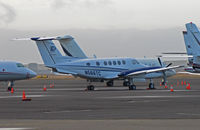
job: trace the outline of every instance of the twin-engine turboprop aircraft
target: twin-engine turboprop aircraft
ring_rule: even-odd
[[[24,66],[23,64],[16,62],[10,62],[4,61],[0,61],[0,81],[9,81],[8,90],[12,90],[11,89],[14,85],[14,81],[17,80],[22,80],[32,78],[36,76],[36,73],[29,69],[25,67]]]
[[[32,40],[36,42],[38,48],[44,63],[46,67],[52,68],[54,72],[66,74],[70,74],[84,78],[89,81],[89,85],[87,87],[88,90],[94,90],[94,86],[91,83],[97,81],[105,81],[103,80],[112,81],[118,79],[122,79],[126,81],[128,86],[129,86],[129,90],[135,90],[136,88],[133,82],[140,81],[146,81],[146,79],[150,79],[149,89],[154,89],[154,84],[152,79],[157,78],[163,78],[165,83],[167,77],[175,75],[177,73],[172,69],[178,68],[183,66],[176,66],[170,67],[171,64],[165,66],[163,62],[158,58],[157,60],[153,59],[146,59],[124,58],[117,58],[119,57],[111,58],[87,58],[87,57],[78,46],[74,46],[73,41],[75,40],[70,36],[68,35],[63,37],[43,37],[45,38],[38,37],[22,39],[14,39],[17,40]],[[55,40],[72,43],[72,44],[67,47],[61,44],[63,49],[67,56],[62,56],[61,54],[52,41]]]

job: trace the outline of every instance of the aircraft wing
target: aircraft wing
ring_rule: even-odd
[[[137,75],[151,73],[156,72],[160,72],[168,70],[173,69],[184,67],[185,66],[173,66],[171,67],[156,67],[152,68],[154,67],[147,69],[145,68],[142,70],[143,69],[139,70],[132,70],[120,73],[118,76],[121,77],[125,77],[136,76]]]
[[[194,56],[190,55],[175,55],[171,56],[173,55],[168,56],[170,55],[166,56],[161,55],[157,57],[170,58],[192,58]]]
[[[183,74],[196,75],[200,75],[200,73],[196,73],[188,72],[178,72],[178,74]]]

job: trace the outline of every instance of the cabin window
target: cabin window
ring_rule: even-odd
[[[118,65],[121,65],[121,61],[117,61]]]
[[[90,63],[86,63],[87,66],[90,66]]]
[[[96,65],[99,66],[101,64],[98,62],[96,62]]]
[[[113,65],[116,65],[116,61],[113,61]]]
[[[104,61],[104,65],[107,65],[107,61]]]
[[[124,61],[123,59],[122,62],[125,66],[126,62],[125,59]]]
[[[110,61],[107,62],[109,63],[107,64],[112,65],[112,62]]]
[[[20,63],[15,64],[18,66],[16,67],[24,67],[24,65]]]
[[[132,64],[135,65],[135,64],[139,64],[139,62],[135,60],[132,60]]]

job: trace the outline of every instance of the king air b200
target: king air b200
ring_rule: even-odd
[[[99,81],[108,81],[107,84],[113,84],[113,80],[120,80],[118,79],[124,80],[124,84],[128,84],[126,85],[129,86],[129,90],[135,90],[137,86],[133,84],[137,81],[146,81],[146,79],[150,79],[149,89],[154,89],[154,84],[152,79],[157,78],[163,78],[165,83],[167,77],[175,75],[176,73],[174,69],[183,66],[169,66],[172,64],[166,65],[159,59],[161,58],[155,59],[146,59],[124,58],[88,58],[83,54],[77,53],[80,49],[77,44],[75,45],[74,38],[68,35],[63,37],[37,37],[25,39],[15,39],[18,40],[32,40],[36,42],[38,48],[44,63],[47,67],[51,68],[55,72],[66,74],[70,74],[84,78],[90,83],[87,87],[88,90],[94,90],[94,85],[93,87],[92,82]],[[52,40],[56,40],[64,42],[66,44],[72,44],[65,48],[61,45],[65,49],[65,53],[69,54],[65,56],[61,55],[60,51],[58,50]]]

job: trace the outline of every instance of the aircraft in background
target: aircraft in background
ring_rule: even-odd
[[[9,92],[14,85],[14,81],[16,80],[20,80],[29,79],[35,77],[37,74],[31,70],[25,67],[24,66],[23,64],[16,62],[4,61],[0,61],[0,81],[9,81],[8,88]]]
[[[154,60],[148,59],[142,61],[145,63],[140,63],[138,59],[132,58],[117,58],[119,57],[111,58],[87,58],[84,54],[78,53],[72,54],[72,49],[67,50],[65,53],[69,53],[63,57],[53,42],[54,39],[59,41],[64,40],[70,41],[74,39],[69,35],[62,37],[43,37],[45,38],[38,37],[22,39],[14,39],[17,40],[32,40],[36,42],[38,48],[44,63],[47,67],[51,68],[55,72],[66,74],[70,74],[84,78],[90,83],[87,87],[88,90],[94,90],[94,86],[91,84],[92,82],[111,81],[118,79],[122,79],[128,81],[129,90],[135,90],[136,86],[133,82],[140,81],[146,81],[146,79],[150,79],[149,88],[154,90],[154,86],[153,79],[156,78],[163,78],[165,83],[167,81],[167,77],[175,75],[176,73],[174,69],[182,67],[183,66],[176,66],[170,67],[170,64],[166,66],[158,57],[158,60]],[[148,65],[151,64],[151,66]]]
[[[53,40],[57,40],[60,44],[66,56],[77,58],[88,58],[84,52],[79,46],[75,40],[74,39],[74,38],[68,35],[61,38],[57,38]],[[160,64],[158,60],[159,59],[149,59],[145,58],[141,59],[136,58],[137,61],[141,64],[148,65],[146,66],[153,67],[160,66]],[[145,82],[147,81],[143,78],[136,78],[135,77],[134,82]],[[127,78],[124,78],[123,86],[129,86],[130,83]],[[113,86],[114,82],[113,84],[113,79],[109,80],[106,83],[107,86]],[[98,57],[94,56],[94,60],[95,59]],[[165,84],[165,82],[161,83],[164,84]],[[161,64],[164,65],[164,63]]]
[[[182,57],[188,58],[188,67],[185,68],[186,73],[189,72],[188,74],[196,73],[200,73],[200,32],[196,25],[194,23],[190,22],[185,25],[187,31],[183,31],[184,40],[187,53],[181,53],[177,52],[173,53],[162,53],[165,54],[175,54],[175,56],[172,56],[177,58]],[[171,56],[161,56],[164,57],[173,57]],[[177,55],[180,54],[180,56]],[[183,73],[182,71],[181,73]]]
[[[188,56],[190,56],[192,57],[188,57],[188,66],[190,67],[185,68],[185,71],[193,73],[200,73],[200,34],[199,30],[195,24],[191,22],[192,23],[187,23],[186,26],[187,31],[183,31],[183,34],[186,48]]]

